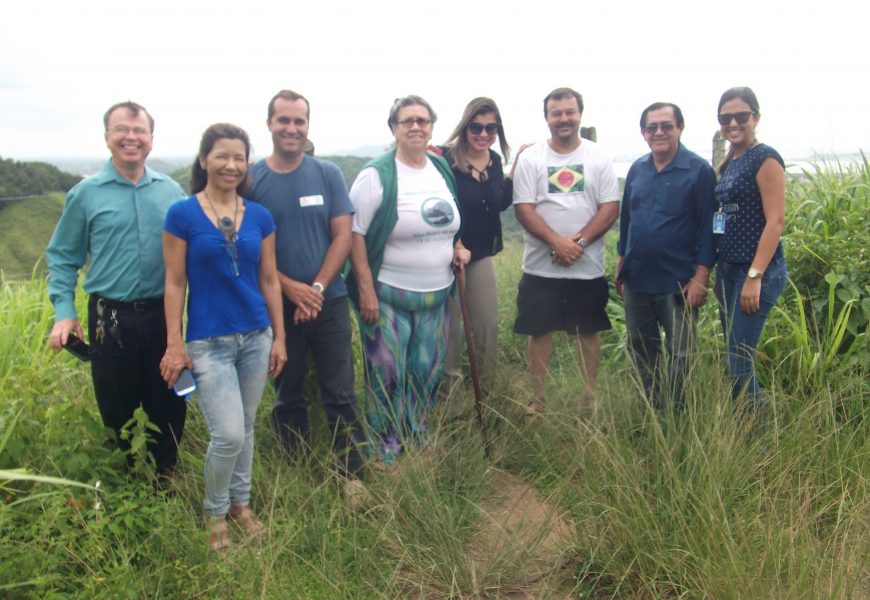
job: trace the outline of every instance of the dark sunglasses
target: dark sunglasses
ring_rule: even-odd
[[[237,243],[238,237],[234,221],[228,217],[224,217],[219,220],[219,229],[224,236],[226,240],[224,244],[224,248],[231,260],[235,277],[240,277]]]
[[[741,111],[743,112],[731,113],[723,113],[718,115],[718,121],[721,126],[725,126],[729,125],[732,119],[735,119],[739,125],[745,125],[755,113],[751,111]]]
[[[493,135],[498,132],[498,123],[489,123],[485,125],[477,122],[473,122],[468,125],[469,131],[473,134],[477,135],[481,133],[485,130],[487,134]]]
[[[662,123],[650,123],[645,126],[644,129],[647,133],[651,134],[655,134],[659,128],[664,132],[669,132],[675,130],[675,124],[671,122],[664,122]]]

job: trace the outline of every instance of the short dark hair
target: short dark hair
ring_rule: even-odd
[[[759,102],[754,92],[751,88],[743,86],[739,86],[730,88],[723,93],[720,99],[717,109],[717,115],[721,110],[722,106],[727,102],[734,99],[739,99],[745,102],[750,108],[755,115],[759,115]]]
[[[641,115],[640,124],[641,129],[645,128],[647,116],[649,112],[669,107],[673,109],[674,114],[676,121],[676,126],[681,129],[684,125],[684,118],[681,110],[675,103],[661,102],[655,102],[644,109]]]
[[[218,140],[225,139],[239,139],[245,144],[246,163],[250,156],[251,145],[248,134],[241,128],[235,125],[227,123],[217,123],[208,127],[202,137],[198,154],[191,168],[190,185],[191,193],[195,194],[203,190],[206,186],[208,178],[207,174],[200,164],[200,159],[206,158]],[[249,190],[249,174],[247,170],[245,177],[237,186],[236,191],[240,196],[245,197]]]
[[[145,108],[141,105],[129,100],[113,104],[105,113],[103,118],[104,128],[108,132],[108,124],[111,114],[116,110],[121,108],[126,109],[132,117],[138,116],[140,112],[144,112],[147,118],[152,135],[154,131],[154,120]]]
[[[553,90],[544,98],[543,105],[545,118],[548,114],[547,105],[550,100],[560,100],[567,97],[572,96],[576,99],[579,112],[582,114],[584,107],[582,96],[579,92],[567,87],[561,87]]]
[[[302,95],[291,90],[283,89],[274,95],[270,101],[268,107],[267,121],[271,121],[275,111],[275,103],[278,98],[291,101],[303,100],[306,104],[307,111],[306,114],[306,118],[310,119],[310,104],[307,98]]]
[[[428,102],[420,96],[412,94],[395,99],[390,111],[388,118],[388,127],[392,130],[394,126],[398,124],[398,115],[401,109],[405,107],[417,105],[422,106],[427,109],[432,123],[434,124],[437,119],[437,115]]]

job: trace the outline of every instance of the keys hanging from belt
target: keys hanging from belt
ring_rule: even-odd
[[[112,338],[117,344],[119,348],[123,350],[123,345],[121,335],[121,330],[118,322],[117,315],[117,309],[112,308],[110,316],[108,332]]]
[[[99,298],[97,301],[96,306],[97,319],[95,327],[95,342],[101,345],[104,343],[105,335],[105,324],[104,315],[105,307],[103,299]]]
[[[106,305],[103,299],[99,298],[96,305],[97,321],[95,327],[95,341],[99,344],[103,344],[105,339],[106,333],[108,331],[109,336],[115,341],[119,348],[123,350],[123,345],[120,326],[118,320],[118,311],[114,308],[110,309],[108,320],[105,316],[106,309]]]

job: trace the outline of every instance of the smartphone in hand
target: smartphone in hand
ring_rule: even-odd
[[[196,390],[196,385],[192,372],[186,367],[181,371],[177,380],[173,387],[173,388],[177,396],[186,396]]]
[[[92,356],[92,351],[90,346],[85,342],[72,333],[69,333],[67,339],[67,343],[62,347],[81,360],[87,362],[91,360]]]

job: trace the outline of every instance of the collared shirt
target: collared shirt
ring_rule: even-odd
[[[163,222],[169,205],[185,196],[180,186],[171,178],[146,167],[142,178],[135,184],[120,175],[110,160],[99,173],[81,182],[71,189],[66,198],[64,209],[46,250],[46,258],[49,275],[48,292],[55,309],[55,319],[76,318],[74,299],[78,271],[91,257],[84,283],[85,292],[120,301],[129,301],[162,296],[164,289],[164,268],[162,252],[162,236]]]
[[[626,257],[619,277],[628,282],[632,291],[650,294],[676,293],[690,279],[698,265],[714,266],[716,258],[712,222],[715,207],[714,196],[715,175],[711,166],[703,159],[680,144],[678,151],[673,160],[658,172],[650,153],[634,162],[628,173],[623,196],[618,255]]]

